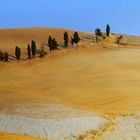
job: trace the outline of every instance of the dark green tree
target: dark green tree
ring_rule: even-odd
[[[78,32],[74,32],[73,36],[73,40],[75,44],[79,44],[77,43],[81,40],[80,39]]]
[[[102,36],[102,34],[101,29],[98,28],[95,30],[95,34],[98,36]]]
[[[54,50],[55,49],[59,49],[57,47],[59,46],[55,38],[52,39],[51,35],[50,37],[49,35],[48,41],[48,45],[50,49],[50,51]]]
[[[110,27],[107,23],[106,30],[106,34],[109,38],[110,32]]]
[[[52,46],[53,50],[58,49],[58,45],[59,46],[55,38],[53,38],[52,42]]]
[[[15,49],[15,54],[16,58],[18,61],[19,62],[21,55],[21,51],[19,47],[17,45]]]
[[[31,43],[31,49],[33,57],[34,56],[36,55],[36,43],[33,39]]]
[[[51,36],[49,36],[48,41],[48,45],[51,52],[53,49],[53,48],[52,45],[53,47],[52,40],[53,40]]]
[[[64,44],[66,48],[68,45],[69,39],[68,34],[65,30],[64,37]]]
[[[97,28],[95,30],[96,42],[98,42],[98,37],[102,36],[102,34],[101,29]]]
[[[29,43],[27,47],[28,59],[32,58],[31,57],[31,48]]]

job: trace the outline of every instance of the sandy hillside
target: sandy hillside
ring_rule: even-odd
[[[48,42],[48,38],[51,34],[51,36],[56,38],[56,40],[60,43],[58,44],[62,44],[63,40],[63,34],[66,30],[68,32],[69,36],[70,37],[71,37],[74,31],[69,29],[59,28],[43,28],[37,27],[35,28],[22,28],[4,29],[0,29],[0,49],[5,51],[9,50],[10,53],[14,54],[14,50],[16,45],[23,49],[22,51],[23,53],[25,48],[25,52],[28,44],[31,43],[31,40],[35,40],[37,44],[37,46],[39,49],[42,43],[47,44]],[[80,35],[84,37],[88,33],[81,33],[80,31]]]
[[[74,30],[62,28],[55,28],[39,27],[36,27],[32,28],[18,28],[0,29],[0,49],[7,51],[7,49],[11,50],[12,51],[15,47],[16,45],[22,48],[26,48],[27,46],[27,44],[31,43],[31,40],[35,40],[39,48],[42,43],[47,43],[49,35],[56,38],[57,41],[61,44],[63,41],[63,34],[66,30],[68,32],[69,36],[70,37],[71,37],[74,31]],[[124,42],[128,45],[133,45],[138,46],[140,43],[140,37],[136,36],[133,36],[123,35],[126,41]],[[78,31],[82,40],[84,40],[90,42],[92,41],[95,42],[95,37],[94,33],[87,33]],[[110,41],[108,42],[114,42],[117,40],[114,38],[119,36],[119,34],[113,34],[112,37],[112,41],[111,38],[110,38],[105,39]]]
[[[111,42],[95,44],[94,36],[89,33],[79,33],[85,46],[84,48],[78,47],[61,50],[48,54],[48,56],[42,59],[38,58],[34,59],[29,63],[28,61],[22,61],[18,64],[17,62],[11,62],[4,65],[0,63],[0,104],[0,113],[10,114],[29,117],[39,117],[44,118],[52,116],[56,113],[59,117],[64,115],[63,111],[54,111],[52,110],[48,113],[46,109],[49,104],[60,104],[90,112],[95,112],[103,116],[110,115],[110,114],[116,116],[136,113],[140,111],[140,72],[140,60],[139,37],[129,36],[125,36],[127,43],[126,45],[118,45]],[[16,44],[22,47],[22,49],[26,49],[26,44],[32,39],[36,40],[38,44],[47,39],[50,34],[55,37],[61,42],[63,38],[63,32],[67,29],[31,28],[29,29],[0,29],[0,42],[1,44],[0,49],[12,52]],[[69,30],[70,34],[74,31]]]
[[[50,57],[39,60],[39,59],[31,61],[31,63],[26,62],[22,62],[19,64],[15,63],[7,65],[1,68],[0,76],[2,80],[0,82],[0,93],[3,98],[0,99],[1,109],[3,109],[8,106],[10,111],[14,106],[18,104],[23,104],[35,102],[39,102],[40,103],[49,101],[65,103],[68,104],[96,111],[110,112],[115,111],[113,112],[134,111],[139,110],[139,98],[140,100],[139,92],[140,76],[139,72],[140,68],[139,66],[140,62],[139,60],[140,56],[139,49],[131,49],[119,48],[117,49],[99,49],[77,50],[68,52],[63,55]],[[134,103],[132,99],[136,99]]]

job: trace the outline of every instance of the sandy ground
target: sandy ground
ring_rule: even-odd
[[[67,106],[60,104],[53,104],[48,102],[47,104],[32,104],[24,105],[18,104],[15,108],[15,113],[11,113],[16,115],[0,114],[0,131],[3,132],[14,133],[16,138],[16,136],[23,138],[25,137],[19,136],[19,134],[25,135],[29,135],[34,137],[47,138],[50,140],[64,140],[75,139],[82,133],[86,132],[90,130],[95,130],[106,123],[108,123],[106,119],[102,117],[100,117],[94,113],[85,111],[80,109],[76,109],[72,107]],[[7,134],[9,136],[8,138],[12,140],[13,135]],[[4,135],[0,133],[0,139]]]
[[[0,108],[1,112],[15,113],[16,109],[18,105],[23,105],[27,104],[31,105],[35,103],[40,109],[44,103],[53,102],[51,103],[58,102],[61,104],[67,104],[74,107],[81,108],[87,110],[95,111],[105,113],[113,113],[120,114],[126,112],[134,112],[140,110],[140,98],[139,93],[140,89],[139,84],[140,86],[140,60],[139,62],[140,54],[139,49],[133,49],[119,48],[117,49],[98,49],[78,50],[70,52],[67,54],[45,58],[42,60],[34,60],[30,63],[26,62],[21,62],[21,64],[14,63],[3,66],[0,71],[0,76],[2,80],[0,82],[0,96],[4,98],[0,98]]]
[[[91,34],[80,33],[85,40],[89,41],[80,45],[84,48],[77,47],[66,50],[64,49],[58,52],[52,52],[47,57],[42,59],[38,58],[34,59],[30,63],[26,61],[21,61],[19,64],[15,62],[9,63],[4,65],[0,63],[0,114],[1,131],[17,132],[22,134],[27,133],[36,136],[49,136],[55,139],[60,136],[67,137],[72,135],[76,135],[78,140],[84,139],[87,140],[98,138],[102,140],[114,140],[114,138],[128,140],[139,139],[139,115],[136,113],[140,112],[140,72],[140,60],[139,37],[130,36],[126,36],[128,45],[117,45],[113,43],[105,43],[94,44]],[[61,42],[63,38],[63,33],[66,29],[47,29],[34,28],[30,29],[0,29],[0,40],[1,44],[0,49],[7,50],[14,55],[14,48],[16,44],[20,46],[22,50],[26,50],[26,46],[28,42],[33,39],[37,40],[39,46],[51,33]],[[32,128],[27,124],[31,124],[31,122],[36,122]],[[112,116],[106,118],[107,122],[103,124],[105,116]],[[100,115],[91,114],[88,112],[94,112]],[[60,133],[55,133],[56,130],[60,130]],[[137,114],[133,116],[129,116],[128,114]],[[11,49],[8,45],[12,45]],[[25,59],[25,51],[23,55]],[[126,118],[122,116],[126,114]],[[43,130],[47,128],[47,132]],[[89,130],[92,128],[96,130]],[[7,40],[7,34],[9,37]],[[101,124],[101,128],[97,128],[100,126]],[[103,117],[98,117],[102,115]],[[38,124],[40,124],[38,129]]]
[[[81,117],[80,116],[76,117],[61,117],[41,119],[17,116],[8,115],[4,114],[0,114],[0,131],[4,132],[10,132],[18,134],[22,134],[31,135],[35,137],[47,138],[50,140],[62,140],[67,139],[74,138],[74,136],[77,136],[84,132],[91,130],[95,130],[96,129],[100,126],[107,122],[106,120],[102,118],[97,116],[93,116]]]
[[[115,120],[117,123],[116,129],[113,130],[107,133],[105,133],[102,137],[101,136],[99,140],[139,140],[140,138],[140,114],[137,114],[133,116],[126,116],[116,117],[116,120]]]
[[[14,55],[15,53],[15,46],[19,46],[20,47],[22,51],[21,56],[21,58],[27,58],[27,46],[29,43],[30,45],[32,40],[35,40],[38,50],[39,48],[40,50],[41,44],[47,45],[48,43],[48,38],[51,34],[52,38],[56,38],[56,39],[60,46],[63,46],[63,34],[66,30],[67,31],[69,35],[69,40],[73,34],[74,30],[62,28],[50,28],[44,27],[44,28],[39,27],[35,27],[33,28],[20,28],[4,29],[0,29],[0,50],[4,51],[8,51],[8,53]],[[94,38],[92,34],[90,33],[86,33],[78,31],[81,37],[81,40],[83,37],[85,41],[86,37],[90,38],[90,39]]]
[[[117,49],[99,49],[79,50],[58,56],[57,55],[43,60],[35,60],[29,64],[26,62],[21,62],[21,64],[11,64],[4,66],[1,74],[1,78],[6,81],[10,82],[10,85],[1,81],[1,89],[5,92],[1,92],[1,96],[5,97],[1,101],[1,112],[11,114],[14,116],[8,115],[1,115],[1,131],[15,132],[21,134],[28,134],[34,136],[46,137],[54,140],[66,138],[71,138],[71,136],[77,136],[76,138],[72,137],[74,139],[84,137],[85,140],[89,140],[96,136],[100,139],[111,140],[115,138],[125,140],[134,138],[139,139],[139,129],[137,124],[140,120],[138,116],[121,117],[121,115],[129,113],[134,113],[139,111],[139,75],[140,63],[138,58],[140,57],[139,49],[130,49],[121,48]],[[91,111],[106,114],[113,114],[115,125],[112,123],[110,117],[104,125],[102,119],[94,116],[90,117],[89,113],[84,113],[83,109],[86,111]],[[61,104],[68,104],[67,108]],[[75,108],[81,109],[83,111],[77,111]],[[20,82],[14,79],[20,78]],[[10,80],[6,78],[12,76]],[[135,86],[135,95],[133,90]],[[36,77],[32,78],[35,73]],[[131,100],[132,98],[136,101],[135,102]],[[98,129],[101,125],[103,128]],[[111,127],[115,127],[114,131]],[[31,88],[26,89],[27,86]],[[76,82],[74,79],[76,76]],[[120,115],[120,117],[114,117]],[[27,116],[25,117],[19,117],[21,116]]]

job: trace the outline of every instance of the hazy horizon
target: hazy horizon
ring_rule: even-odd
[[[6,0],[1,2],[0,17],[1,21],[0,24],[0,28],[16,28],[23,27],[21,28],[32,27],[53,27],[68,28],[82,31],[87,32],[94,32],[95,28],[100,28],[104,32],[107,24],[111,25],[111,32],[115,33],[119,33],[133,35],[140,35],[140,27],[139,29],[140,24],[139,13],[139,9],[140,1],[136,0],[133,1],[129,0],[108,1],[106,0],[98,1],[100,0],[88,0],[88,2],[85,0],[39,0],[41,1],[36,0],[32,0],[28,1],[29,0],[20,1],[16,0],[10,1],[11,0]]]

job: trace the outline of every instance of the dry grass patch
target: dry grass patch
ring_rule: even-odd
[[[4,132],[0,132],[0,139],[3,140],[48,140],[46,139],[36,138],[26,135],[21,135],[8,133]]]

